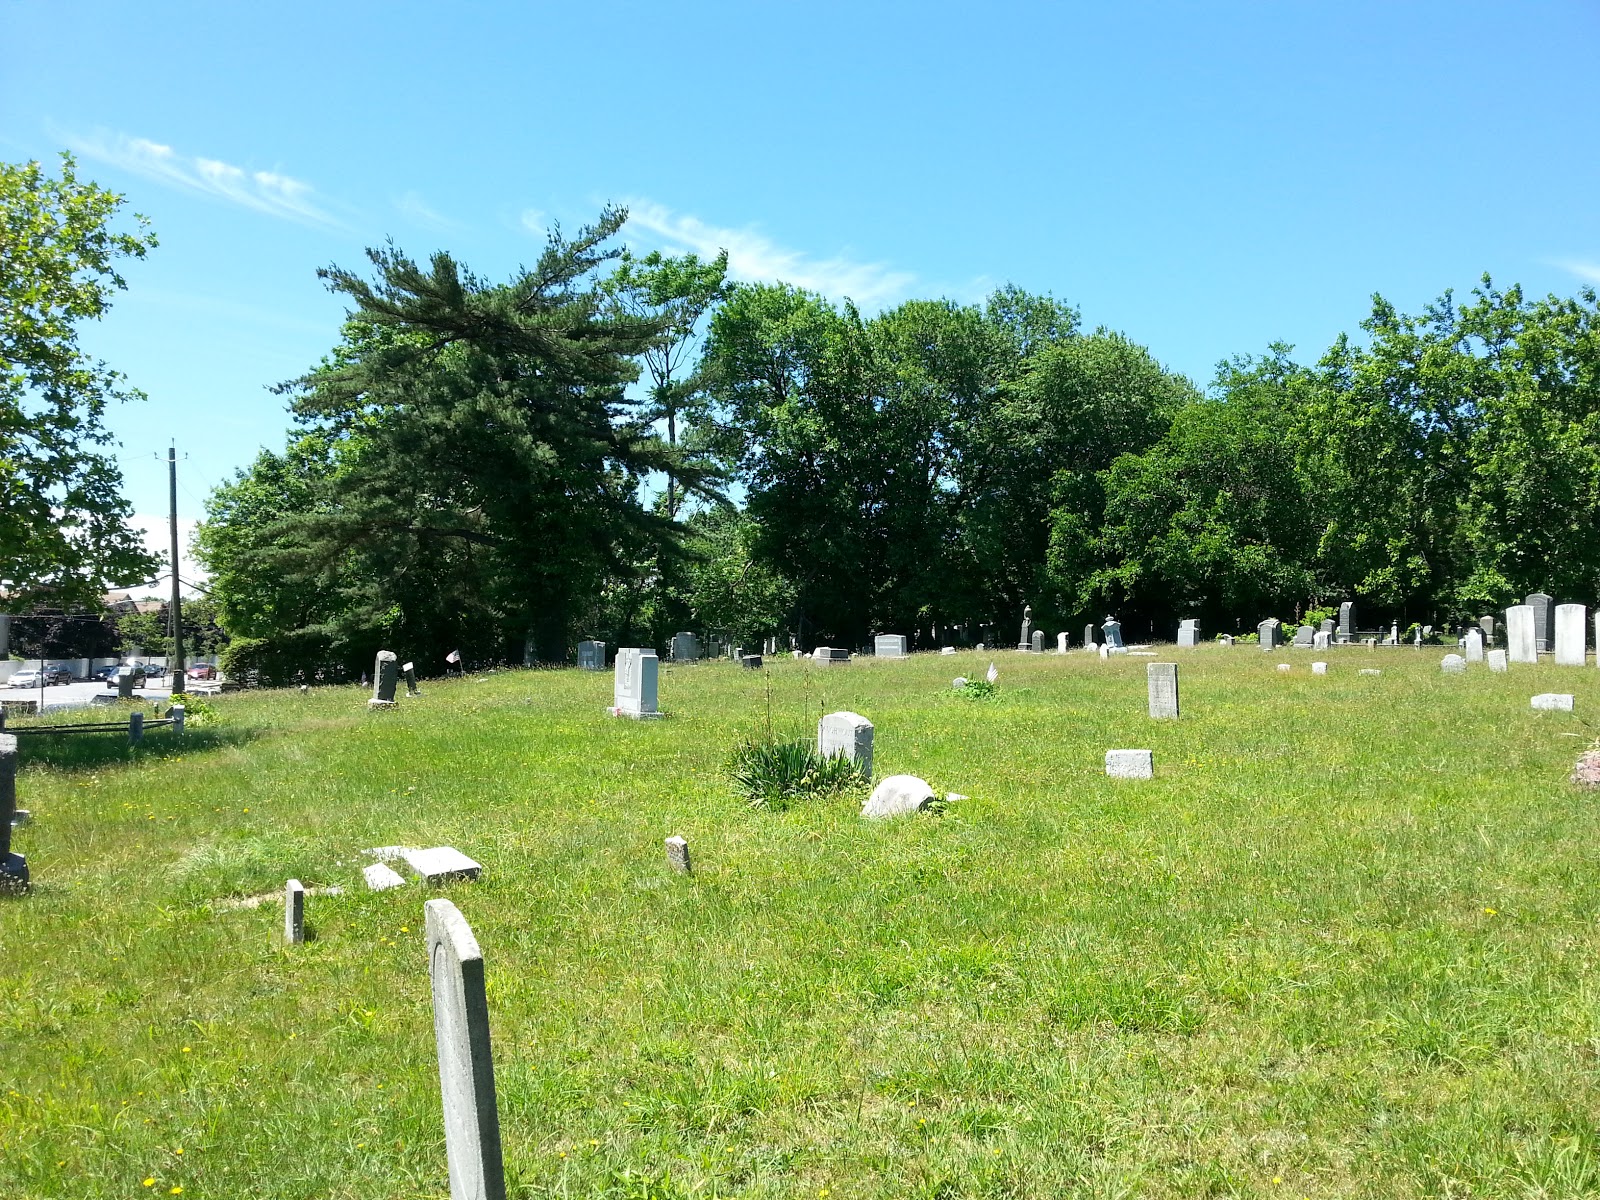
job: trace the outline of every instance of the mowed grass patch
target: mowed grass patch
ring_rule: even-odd
[[[1565,782],[1600,707],[1600,672],[1546,667],[1442,677],[1436,650],[1330,650],[1330,675],[1311,677],[1308,652],[1204,649],[1163,654],[1181,664],[1182,720],[1146,718],[1144,659],[992,653],[861,662],[824,670],[785,660],[757,674],[721,662],[662,668],[660,722],[609,720],[610,672],[518,671],[424,685],[425,696],[375,714],[355,687],[226,696],[181,747],[155,729],[141,747],[75,751],[23,738],[21,800],[36,820],[17,837],[39,885],[0,912],[0,1189],[13,1196],[438,1197],[447,1193],[420,888],[364,892],[365,846],[453,844],[486,865],[482,881],[448,887],[485,949],[508,1171],[516,1196],[1578,1196],[1598,1191],[1595,800]],[[846,797],[752,812],[724,778],[729,750],[747,736],[813,736],[819,715],[839,708],[875,721],[877,774],[913,773],[966,796],[939,815],[863,823]],[[280,888],[288,876],[347,891],[308,899],[312,942],[281,947],[282,907],[219,903]],[[1155,780],[1106,780],[1106,748],[1153,749]],[[953,675],[977,676],[996,661],[1000,694],[976,703],[950,691]],[[660,845],[673,832],[689,839],[697,874],[673,874]],[[1533,713],[1527,697],[1549,689],[1576,693],[1576,713]]]

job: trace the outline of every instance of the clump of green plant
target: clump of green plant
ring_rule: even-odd
[[[781,741],[751,739],[736,747],[728,763],[728,773],[736,788],[752,808],[780,810],[793,801],[845,792],[859,788],[867,781],[857,764],[842,756],[821,757],[807,740]]]
[[[998,695],[998,685],[981,678],[967,680],[963,686],[956,689],[958,695],[970,700],[977,701],[992,699]]]
[[[202,725],[215,723],[219,720],[215,706],[200,697],[186,694],[180,699],[185,711],[185,725]]]

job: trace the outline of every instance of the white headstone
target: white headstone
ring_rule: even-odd
[[[841,755],[857,764],[865,778],[871,779],[873,760],[873,724],[864,717],[852,712],[836,712],[824,716],[819,723],[817,739],[818,757],[825,758]]]
[[[1479,627],[1473,626],[1468,629],[1463,640],[1464,659],[1469,663],[1483,661],[1485,652],[1483,634]]]
[[[921,810],[936,799],[934,792],[924,780],[911,775],[898,775],[885,778],[874,789],[861,811],[861,816],[867,818],[880,818],[908,814]]]
[[[957,653],[957,648],[952,646],[945,647],[941,647],[940,653],[943,655],[953,655]]]
[[[1494,649],[1487,652],[1486,657],[1489,670],[1495,673],[1505,673],[1508,669],[1508,652],[1504,649]]]
[[[1153,752],[1149,750],[1123,749],[1107,750],[1105,757],[1105,771],[1107,776],[1115,778],[1144,779],[1153,779]]]
[[[1361,668],[1359,674],[1363,676],[1381,676],[1382,672],[1381,669],[1373,668]]]
[[[471,930],[453,902],[435,898],[424,905],[451,1200],[505,1200],[505,1186],[482,953]]]
[[[1555,607],[1554,618],[1554,657],[1557,665],[1583,667],[1586,660],[1586,607],[1581,604],[1563,604]]]
[[[424,849],[406,848],[401,855],[402,860],[427,884],[438,884],[459,879],[477,879],[482,869],[481,865],[453,847],[441,846]]]
[[[1106,660],[1110,654],[1110,647],[1106,644],[1099,644],[1098,649],[1099,657]]]
[[[1533,607],[1526,605],[1515,605],[1507,609],[1506,619],[1508,659],[1512,662],[1537,663],[1537,645],[1535,635],[1535,621]]]
[[[1531,697],[1531,708],[1539,710],[1564,711],[1573,711],[1574,705],[1574,697],[1570,694],[1545,693]]]
[[[850,664],[850,654],[848,650],[842,648],[826,647],[817,647],[813,652],[811,657],[815,665],[819,667],[832,667]]]
[[[1312,674],[1319,675],[1326,675],[1328,664],[1324,661],[1315,661],[1310,664]]]
[[[405,879],[387,865],[380,862],[363,867],[363,875],[369,890],[376,891],[386,890],[404,885]]]
[[[659,661],[654,648],[620,648],[617,652],[614,665],[614,705],[609,711],[611,715],[639,719],[650,719],[660,715],[657,710]]]
[[[895,658],[906,657],[908,653],[908,638],[904,635],[889,635],[881,634],[876,636],[874,646],[874,653],[876,657],[885,658]]]
[[[1466,670],[1466,659],[1459,655],[1449,654],[1444,657],[1441,662],[1441,669],[1442,673],[1464,674]]]
[[[1198,639],[1198,629],[1199,623],[1197,619],[1185,619],[1180,622],[1177,639],[1177,645],[1181,648],[1191,648],[1197,645]]]
[[[1147,664],[1148,713],[1150,717],[1158,719],[1179,717],[1178,665],[1174,663],[1153,663]]]
[[[305,941],[304,922],[304,910],[305,890],[303,884],[297,879],[289,879],[286,884],[285,895],[285,941],[290,944],[301,944]]]
[[[1292,669],[1291,664],[1285,663],[1279,663],[1276,668],[1279,672],[1288,672]]]
[[[1064,654],[1068,652],[1069,634],[1064,631],[1058,633],[1057,640],[1057,654]]]

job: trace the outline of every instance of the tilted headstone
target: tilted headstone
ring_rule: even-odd
[[[378,891],[404,886],[405,882],[404,878],[386,864],[380,862],[363,867],[363,876],[369,890]]]
[[[408,847],[401,849],[399,856],[414,873],[426,884],[438,885],[459,880],[476,880],[483,870],[480,864],[455,848],[447,845],[427,848],[416,848]]]
[[[1463,648],[1465,661],[1469,663],[1483,661],[1485,652],[1484,647],[1484,637],[1481,629],[1475,626],[1468,629],[1463,640]]]
[[[820,758],[842,756],[855,763],[865,778],[871,779],[873,762],[873,725],[867,718],[852,712],[836,712],[824,716],[819,722],[817,738],[817,751]]]
[[[910,814],[926,808],[937,799],[931,787],[919,777],[908,775],[898,775],[885,778],[874,789],[859,814],[864,818],[875,819]]]
[[[1309,648],[1314,645],[1316,631],[1311,625],[1301,625],[1294,634],[1293,646],[1303,648]]]
[[[1509,607],[1506,613],[1507,648],[1509,661],[1523,663],[1537,663],[1536,623],[1534,609],[1526,604]]]
[[[1085,626],[1084,637],[1084,645],[1085,649],[1092,652],[1095,648],[1096,642],[1095,626],[1092,623]]]
[[[622,648],[617,651],[614,666],[614,705],[607,711],[613,716],[635,719],[652,719],[660,715],[657,709],[659,661],[654,648]]]
[[[398,678],[397,654],[388,650],[380,650],[376,655],[374,671],[374,689],[368,707],[394,707]]]
[[[1125,648],[1120,630],[1120,622],[1113,617],[1109,616],[1102,623],[1102,630],[1106,644],[1113,653],[1123,652]]]
[[[1355,606],[1353,601],[1345,601],[1340,604],[1337,631],[1339,641],[1352,641],[1356,633],[1355,623]]]
[[[1057,654],[1064,654],[1068,652],[1069,638],[1069,634],[1064,631],[1057,634]]]
[[[1279,632],[1280,622],[1275,618],[1269,618],[1259,623],[1258,628],[1259,643],[1263,651],[1269,651],[1277,647],[1279,643]]]
[[[592,640],[583,640],[578,643],[577,650],[578,667],[583,670],[596,671],[603,670],[605,660],[606,646],[604,642]]]
[[[1129,749],[1106,750],[1105,759],[1105,772],[1108,777],[1135,779],[1153,779],[1153,752],[1149,750]]]
[[[908,638],[904,635],[878,634],[874,640],[874,656],[885,658],[899,658],[906,657],[908,653]]]
[[[1461,655],[1449,654],[1444,657],[1441,662],[1441,673],[1465,674],[1467,662]]]
[[[1219,641],[1222,646],[1226,648],[1232,648],[1235,644],[1235,638],[1231,635],[1224,634],[1219,636]]]
[[[434,899],[424,905],[451,1200],[504,1200],[506,1196],[482,952],[464,917],[450,900]]]
[[[1042,653],[1044,649],[1044,641],[1045,635],[1042,630],[1035,630],[1032,635],[1031,647],[1031,651],[1037,653]]]
[[[299,879],[289,879],[286,884],[285,895],[285,920],[284,935],[286,943],[293,945],[302,944],[305,940],[305,888]]]
[[[692,874],[692,865],[687,841],[681,836],[675,835],[666,839],[664,843],[667,855],[668,862],[671,867],[686,874]]]
[[[26,889],[29,883],[29,870],[24,857],[12,851],[12,829],[16,813],[17,737],[12,734],[0,734],[0,892],[19,892]]]
[[[1504,649],[1495,649],[1487,652],[1486,657],[1488,667],[1491,672],[1502,673],[1508,671],[1508,651]]]
[[[1554,650],[1554,599],[1550,595],[1542,593],[1533,593],[1526,597],[1524,603],[1533,610],[1536,649],[1540,652],[1549,653]]]
[[[1178,663],[1147,663],[1148,714],[1152,718],[1178,718],[1180,714],[1179,708]]]
[[[1533,709],[1553,711],[1574,711],[1574,697],[1570,694],[1545,693],[1531,697],[1530,704]]]
[[[1031,617],[1031,606],[1025,605],[1024,616],[1017,648],[1021,650],[1032,650],[1032,643],[1033,623]]]
[[[1554,615],[1554,657],[1557,665],[1582,667],[1586,664],[1587,613],[1586,606],[1581,604],[1564,604],[1556,607]]]
[[[1180,622],[1177,638],[1177,645],[1181,648],[1191,648],[1197,646],[1199,635],[1199,621],[1195,619],[1185,619]]]

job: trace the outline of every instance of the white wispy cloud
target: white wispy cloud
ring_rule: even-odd
[[[524,230],[536,236],[543,237],[547,235],[548,231],[546,215],[543,211],[536,208],[526,208],[519,214],[518,222]]]
[[[312,185],[276,171],[252,170],[220,160],[181,153],[172,147],[148,139],[118,134],[100,134],[67,137],[68,146],[81,156],[117,167],[166,185],[227,201],[274,217],[327,228],[339,228],[342,224],[317,203]]]
[[[1567,259],[1552,260],[1552,264],[1570,273],[1589,284],[1600,285],[1600,263]]]
[[[440,232],[453,232],[462,229],[461,223],[440,213],[425,202],[419,193],[413,190],[407,192],[394,201],[395,208],[405,217],[418,226]]]
[[[694,216],[674,212],[655,202],[637,199],[628,202],[630,226],[636,226],[673,248],[692,250],[703,257],[714,256],[725,248],[729,254],[729,273],[737,279],[760,282],[782,281],[835,298],[849,298],[868,309],[903,296],[916,280],[914,273],[894,269],[885,263],[859,262],[840,255],[819,260],[801,251],[784,248],[753,228],[736,229],[714,226]]]

